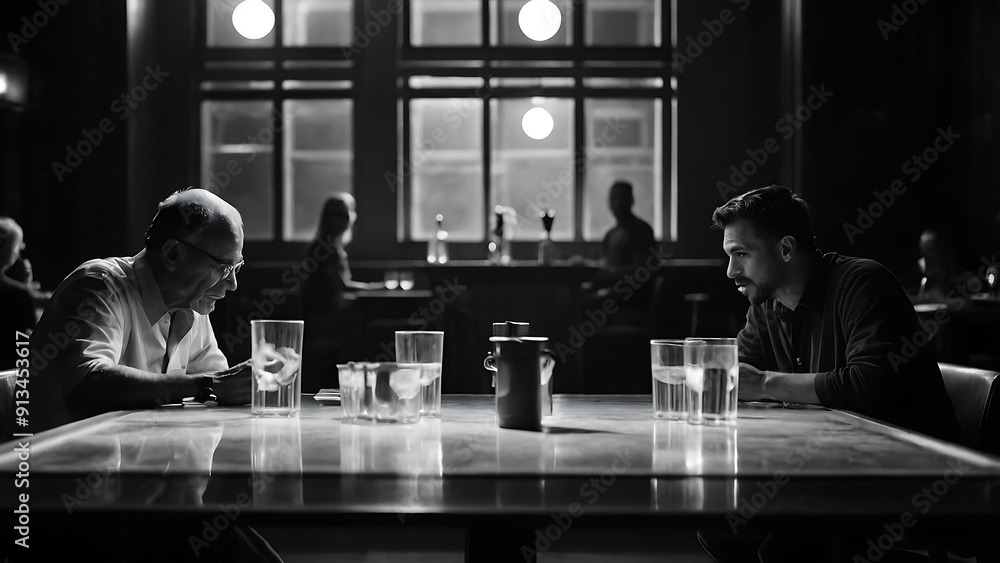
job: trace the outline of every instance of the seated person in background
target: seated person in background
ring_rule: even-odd
[[[945,303],[948,295],[958,288],[965,286],[968,280],[975,276],[971,271],[965,271],[960,267],[955,249],[949,240],[940,232],[933,230],[926,230],[921,234],[919,245],[921,257],[918,262],[922,277],[918,291],[914,301],[920,303]]]
[[[301,293],[303,318],[306,323],[302,391],[307,392],[316,391],[324,386],[338,387],[336,364],[361,359],[361,338],[364,326],[364,320],[361,309],[355,305],[353,292],[385,287],[381,282],[360,282],[352,279],[345,247],[352,241],[354,224],[357,219],[355,198],[347,193],[336,193],[327,199],[322,210],[316,235],[305,255],[318,261],[319,266],[303,283]]]
[[[32,397],[38,397],[37,415],[33,409],[32,430],[37,431],[107,411],[153,407],[214,391],[220,404],[242,404],[250,401],[251,376],[249,360],[231,368],[218,346],[209,317],[217,301],[237,287],[236,275],[242,264],[243,230],[240,212],[214,194],[197,188],[176,192],[161,202],[145,236],[145,248],[134,256],[91,260],[76,268],[58,287],[31,337]]]
[[[606,233],[602,243],[602,270],[594,284],[600,287],[596,297],[603,298],[611,294],[615,283],[645,266],[646,261],[650,254],[650,248],[656,245],[654,232],[650,225],[632,213],[634,201],[632,184],[624,181],[616,181],[611,187],[609,195],[609,207],[616,220],[616,225]],[[653,283],[648,281],[637,289],[630,298],[619,303],[622,309],[615,319],[615,323],[644,325],[645,313],[650,301]]]
[[[931,348],[909,345],[922,330],[912,306],[895,277],[875,261],[829,253],[823,254],[816,248],[808,206],[788,188],[774,185],[749,191],[716,209],[711,220],[723,232],[723,249],[729,257],[727,274],[750,303],[745,327],[738,333],[739,399],[813,404],[852,411],[947,440],[958,440],[958,424]],[[820,560],[820,554],[829,555],[833,538],[823,529],[743,529],[734,535],[726,525],[717,530],[699,530],[699,540],[716,561],[758,561],[809,561]],[[851,549],[864,545],[864,539],[849,538]]]
[[[8,338],[12,338],[17,330],[28,335],[35,326],[35,317],[34,302],[35,292],[30,285],[9,277],[12,266],[17,262],[24,247],[23,232],[17,222],[8,217],[0,217],[0,328]],[[18,358],[13,345],[5,345],[0,353],[0,370],[13,369]]]

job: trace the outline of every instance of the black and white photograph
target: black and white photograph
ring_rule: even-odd
[[[996,0],[1,0],[0,7],[0,510],[7,514],[0,559],[6,562],[182,563],[1000,563],[1000,3]]]

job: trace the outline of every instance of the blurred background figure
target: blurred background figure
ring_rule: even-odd
[[[634,198],[632,185],[625,181],[617,181],[610,187],[609,200],[609,207],[616,221],[616,225],[606,233],[602,243],[602,270],[595,283],[598,288],[597,297],[601,299],[614,295],[621,310],[612,322],[645,326],[646,314],[652,293],[653,282],[649,281],[643,284],[632,292],[627,292],[628,300],[612,293],[616,283],[627,275],[633,274],[644,265],[656,243],[652,227],[633,213]]]
[[[0,217],[0,327],[5,335],[11,335],[16,331],[31,333],[37,319],[35,307],[43,307],[48,298],[52,294],[40,290],[40,284],[32,279],[30,264],[20,255],[26,246],[23,231],[16,221],[8,217]],[[14,346],[4,346],[0,354],[0,370],[14,368],[16,357]]]
[[[964,285],[974,274],[960,266],[956,250],[951,240],[941,231],[929,229],[922,233],[919,242],[919,250],[921,256],[918,260],[918,267],[921,273],[920,284],[914,301],[920,303],[945,303],[949,293]]]
[[[352,279],[346,247],[352,240],[354,223],[357,219],[355,198],[347,193],[336,193],[327,199],[323,207],[316,235],[305,256],[314,258],[320,266],[306,278],[301,290],[302,317],[306,322],[302,392],[313,392],[323,387],[339,387],[336,364],[361,359],[363,329],[365,320],[361,307],[356,303],[354,292],[385,287],[382,282],[360,282]]]

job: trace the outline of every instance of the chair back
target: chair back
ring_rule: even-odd
[[[8,370],[0,370],[0,432],[0,442],[5,442],[11,439],[14,431],[13,401],[16,382],[16,369],[10,369]]]
[[[955,411],[962,435],[964,445],[992,453],[1000,453],[1000,406],[994,404],[994,400],[1000,381],[1000,373],[988,370],[946,363],[939,363],[940,369],[946,389]]]

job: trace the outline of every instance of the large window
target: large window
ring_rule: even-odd
[[[408,4],[400,64],[400,137],[403,141],[399,175],[403,182],[401,204],[405,210],[400,239],[420,241],[434,236],[436,214],[442,214],[453,241],[483,241],[495,226],[494,209],[500,205],[517,212],[515,240],[538,240],[543,230],[539,212],[555,211],[553,239],[563,241],[600,241],[614,222],[608,207],[608,190],[616,180],[632,182],[636,201],[634,211],[653,226],[658,239],[670,230],[664,162],[670,162],[669,129],[669,56],[660,36],[666,21],[660,0],[414,0]]]
[[[281,12],[265,35],[251,39],[243,36],[235,27],[234,12],[241,4],[241,0],[208,0],[204,13],[205,39],[200,85],[201,175],[202,185],[219,193],[242,211],[247,241],[305,241],[314,236],[323,202],[334,192],[353,192],[354,134],[353,100],[354,68],[341,52],[352,43],[353,0],[281,0]],[[263,1],[273,11],[275,3],[270,0]]]
[[[538,214],[553,210],[555,241],[599,242],[614,222],[608,208],[608,189],[617,180],[632,182],[636,214],[652,225],[658,239],[673,235],[672,210],[676,188],[670,183],[672,91],[670,87],[670,46],[662,37],[669,23],[664,0],[405,0],[400,3],[375,0],[208,0],[199,3],[201,69],[198,74],[199,170],[202,184],[219,192],[242,211],[248,241],[305,241],[313,236],[323,202],[335,191],[357,192],[360,205],[373,172],[393,178],[391,194],[373,192],[363,217],[396,227],[396,241],[423,241],[434,235],[438,213],[455,243],[482,243],[494,228],[497,205],[516,212],[515,240],[536,241],[544,230]],[[383,128],[372,133],[371,122],[397,127],[396,138]],[[395,82],[374,80],[378,74]],[[388,14],[393,4],[402,11]]]

